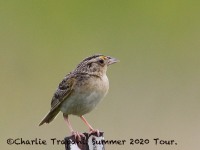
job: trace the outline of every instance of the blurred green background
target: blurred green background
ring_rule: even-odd
[[[200,2],[195,0],[188,1],[170,0],[139,1],[129,0],[110,1],[78,0],[73,1],[21,0],[0,0],[0,7],[0,89],[1,93],[0,118],[0,148],[8,150],[38,150],[43,149],[47,150],[64,149],[63,145],[52,145],[49,139],[54,138],[62,139],[70,134],[61,114],[51,124],[38,127],[40,121],[49,110],[51,98],[58,84],[67,73],[74,69],[79,62],[86,57],[96,53],[100,53],[118,58],[121,62],[110,67],[108,71],[108,76],[110,80],[110,92],[94,111],[85,116],[92,126],[105,132],[105,139],[124,139],[128,142],[124,146],[112,145],[107,145],[105,149],[114,150],[136,149],[141,150],[195,150],[199,149],[200,129],[200,57]],[[40,146],[8,145],[5,141],[9,138],[21,138],[29,140],[39,138],[47,140],[48,146]],[[82,132],[87,131],[87,127],[77,116],[69,116],[74,129]],[[168,140],[175,140],[179,145],[165,146],[154,146],[153,137]],[[147,145],[129,145],[129,139],[136,138],[150,139],[151,143]]]

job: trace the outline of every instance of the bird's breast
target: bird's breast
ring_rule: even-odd
[[[109,88],[109,82],[107,76],[105,75],[100,78],[98,77],[91,77],[84,81],[85,82],[77,83],[72,94],[65,100],[61,106],[61,111],[66,114],[83,115],[89,112],[95,108],[96,106],[103,98],[107,93]]]

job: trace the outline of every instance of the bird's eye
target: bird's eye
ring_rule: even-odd
[[[103,64],[104,62],[105,61],[101,59],[100,58],[99,63]]]

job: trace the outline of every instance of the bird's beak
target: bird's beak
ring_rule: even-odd
[[[119,62],[119,60],[115,58],[111,57],[109,57],[108,61],[108,65],[109,65]]]

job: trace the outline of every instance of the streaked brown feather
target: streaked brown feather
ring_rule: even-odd
[[[40,126],[45,123],[49,123],[56,117],[60,110],[60,106],[63,101],[67,100],[67,96],[68,98],[73,91],[73,88],[75,83],[75,79],[70,76],[72,74],[68,74],[59,85],[57,91],[55,92],[51,102],[51,109],[48,114],[44,117],[39,125]]]

